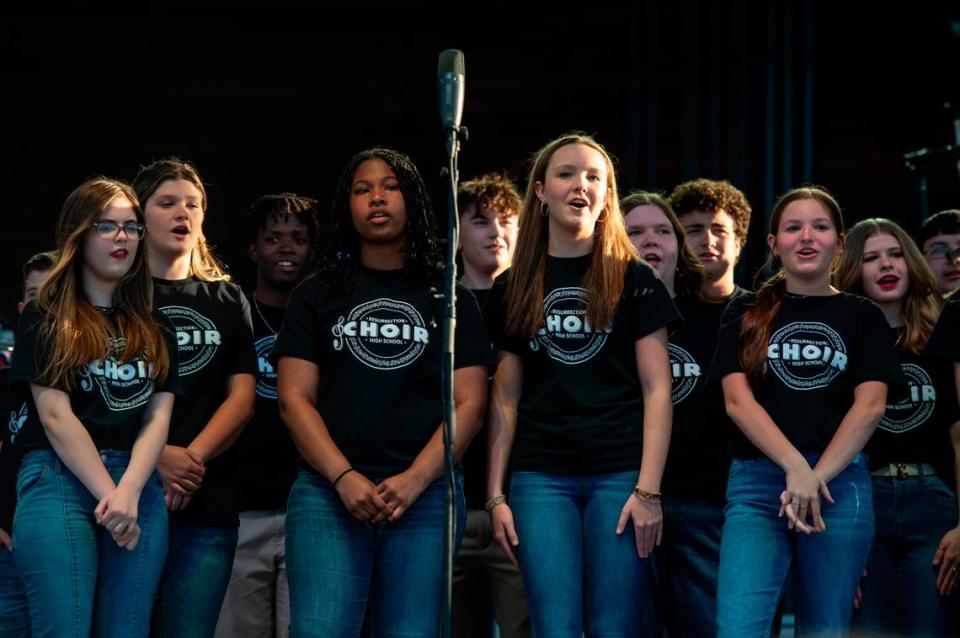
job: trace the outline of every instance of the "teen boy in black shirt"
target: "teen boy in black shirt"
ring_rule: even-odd
[[[467,509],[467,520],[460,552],[453,568],[453,592],[452,633],[459,638],[490,638],[494,616],[502,638],[520,638],[531,635],[521,574],[493,538],[490,517],[484,509],[485,499],[487,439],[485,427],[476,436],[463,457],[464,487]],[[485,299],[496,278],[510,266],[516,240],[522,201],[512,181],[503,174],[491,173],[461,184],[457,195],[461,229],[459,246],[463,274],[461,282],[475,294],[483,313]]]
[[[254,416],[228,454],[235,470],[234,484],[241,496],[239,538],[230,581],[215,635],[225,638],[236,636],[287,636],[289,625],[289,597],[286,572],[285,527],[286,503],[290,488],[296,476],[297,451],[286,428],[280,420],[277,405],[277,373],[269,359],[283,320],[285,306],[290,292],[313,266],[314,248],[317,237],[317,204],[315,200],[290,193],[261,196],[251,207],[247,221],[248,255],[257,267],[256,290],[248,297],[251,306],[258,365]]]

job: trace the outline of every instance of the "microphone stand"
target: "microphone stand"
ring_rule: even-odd
[[[459,241],[459,218],[457,202],[458,168],[457,164],[461,141],[466,141],[468,137],[467,128],[461,127],[445,127],[444,132],[448,165],[441,170],[441,177],[448,181],[448,203],[447,236],[445,250],[443,331],[443,350],[441,370],[444,456],[444,478],[446,487],[447,503],[444,543],[444,583],[441,610],[441,635],[445,638],[451,637],[452,587],[452,575],[455,523],[454,519],[455,503],[453,442],[456,429],[453,390],[456,314],[456,285],[457,277],[456,254]]]
[[[921,222],[928,217],[929,208],[928,181],[924,165],[929,158],[941,156],[957,156],[960,151],[960,147],[953,145],[947,145],[940,147],[925,147],[902,155],[906,168],[914,175],[917,192],[918,221]]]

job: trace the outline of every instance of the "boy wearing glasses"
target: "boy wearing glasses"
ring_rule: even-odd
[[[950,209],[939,212],[923,221],[916,235],[916,241],[921,248],[926,260],[937,280],[941,293],[946,295],[955,289],[960,281],[960,209]]]

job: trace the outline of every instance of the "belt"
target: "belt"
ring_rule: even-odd
[[[937,473],[936,469],[932,464],[926,463],[919,464],[913,463],[893,463],[870,472],[870,476],[883,477],[894,477],[898,479],[904,479],[911,476],[916,476],[933,475]]]

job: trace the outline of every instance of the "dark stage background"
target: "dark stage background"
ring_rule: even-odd
[[[904,167],[903,152],[952,142],[951,117],[942,104],[960,98],[960,3],[918,1],[883,14],[876,3],[777,1],[763,2],[585,3],[574,6],[495,1],[440,4],[421,2],[200,1],[163,3],[138,11],[99,2],[78,2],[57,11],[0,12],[0,135],[3,259],[0,274],[0,311],[11,317],[20,294],[19,266],[30,254],[51,247],[53,223],[68,192],[85,178],[99,173],[130,179],[141,163],[172,154],[194,161],[209,186],[208,236],[241,284],[250,285],[253,271],[243,256],[242,219],[249,204],[260,194],[288,190],[313,196],[327,205],[340,170],[353,153],[373,145],[393,146],[410,154],[439,194],[442,153],[436,93],[437,54],[446,47],[465,51],[468,90],[464,119],[472,134],[461,155],[461,178],[504,168],[524,186],[529,155],[554,136],[574,128],[592,133],[617,157],[621,192],[640,187],[668,190],[680,181],[700,176],[729,179],[746,192],[754,207],[754,240],[745,257],[740,280],[746,284],[764,257],[765,215],[777,193],[803,182],[823,183],[837,195],[851,222],[866,216],[889,216],[912,230],[919,221],[913,177]],[[930,210],[960,206],[960,183],[954,163],[941,157],[929,162]]]

